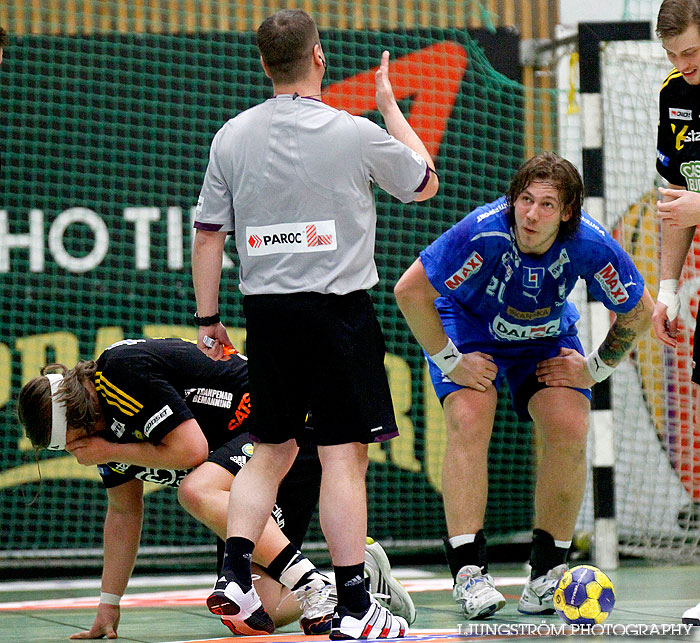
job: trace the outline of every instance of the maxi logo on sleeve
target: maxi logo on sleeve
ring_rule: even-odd
[[[246,226],[246,243],[249,256],[258,256],[276,254],[300,253],[329,251],[337,249],[337,239],[334,220],[278,224],[266,226]]]

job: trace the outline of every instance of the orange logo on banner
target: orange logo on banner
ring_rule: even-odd
[[[390,78],[396,99],[400,100],[411,97],[413,101],[408,121],[433,157],[437,156],[447,122],[453,108],[467,65],[467,54],[465,49],[456,42],[443,41],[389,62]],[[330,86],[324,101],[336,108],[358,115],[377,109],[375,95],[375,77],[377,67]]]

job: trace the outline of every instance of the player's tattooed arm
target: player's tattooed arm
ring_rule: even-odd
[[[633,309],[626,313],[617,314],[616,319],[598,350],[599,357],[608,365],[614,367],[618,365],[637,343],[644,333],[648,332],[651,325],[651,317],[654,307],[654,303],[646,287],[643,296]]]

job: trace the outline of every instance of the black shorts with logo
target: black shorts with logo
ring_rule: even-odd
[[[308,444],[301,447],[294,463],[280,485],[275,506],[272,515],[280,528],[293,545],[300,549],[319,499],[321,476],[321,466],[315,446]],[[249,433],[245,432],[237,436],[211,453],[207,460],[221,466],[235,476],[253,454],[254,442]]]
[[[380,442],[398,435],[384,362],[385,343],[369,294],[364,290],[343,295],[302,293],[279,295],[246,295],[243,301],[247,332],[246,351],[249,358],[249,386],[255,409],[247,428],[257,441],[278,444],[293,438],[300,444],[307,442],[319,445]],[[309,409],[313,416],[313,429],[306,428],[304,420]]]

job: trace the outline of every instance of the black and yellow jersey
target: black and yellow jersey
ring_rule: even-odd
[[[146,441],[156,444],[184,421],[195,418],[207,439],[211,452],[243,432],[251,409],[248,388],[247,359],[236,353],[227,361],[214,361],[205,356],[194,343],[180,339],[136,339],[118,342],[104,351],[97,360],[95,385],[105,422],[104,439],[116,442],[131,442]],[[106,486],[113,486],[132,478],[138,469],[147,473],[138,477],[165,484],[177,485],[184,472],[157,472],[130,465],[111,464],[99,468]]]
[[[664,81],[659,94],[659,119],[657,139],[657,156],[656,165],[658,173],[671,184],[683,186],[692,191],[700,192],[700,86],[688,84],[677,69],[673,69]]]

